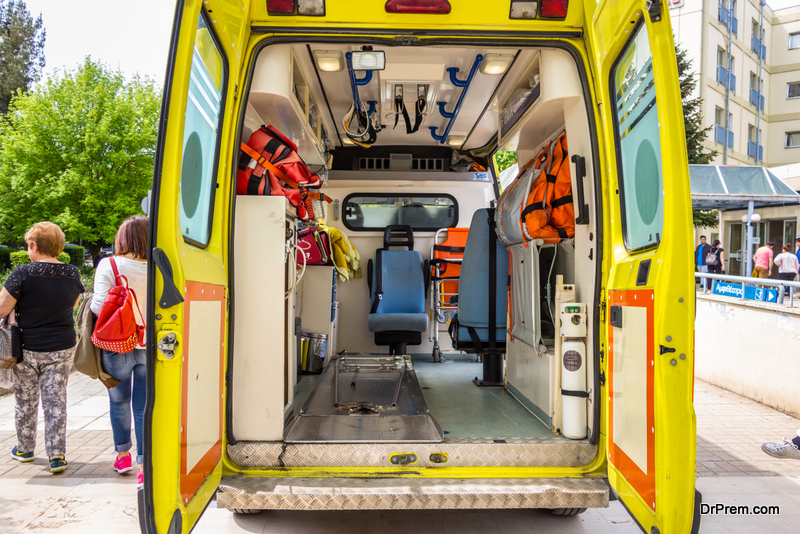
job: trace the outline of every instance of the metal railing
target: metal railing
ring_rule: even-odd
[[[792,307],[794,295],[797,289],[800,289],[800,282],[779,280],[768,278],[757,278],[711,273],[704,273],[696,272],[695,277],[700,278],[703,294],[719,294],[723,296],[735,296],[741,298],[741,300],[750,300],[764,302],[772,302],[768,300],[769,294],[763,291],[761,298],[747,298],[748,292],[746,288],[750,287],[755,289],[756,296],[758,296],[758,289],[762,289],[766,286],[778,288],[778,294],[774,303]],[[741,285],[741,295],[739,295],[739,288],[731,288],[731,291],[719,292],[713,291],[719,286],[713,281],[723,281]],[[784,298],[784,287],[789,289],[789,299],[787,304]],[[707,287],[703,280],[705,278],[712,280],[711,288]]]

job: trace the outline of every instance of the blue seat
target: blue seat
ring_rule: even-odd
[[[426,263],[419,252],[413,250],[413,232],[409,225],[392,225],[386,227],[384,235],[384,246],[376,251],[375,260],[368,261],[368,281],[372,303],[368,321],[369,331],[375,333],[375,343],[379,345],[389,345],[393,353],[405,352],[405,344],[417,345],[421,343],[421,332],[428,330],[428,316],[425,312],[426,272]],[[404,247],[408,250],[389,250],[391,247]]]
[[[473,214],[461,266],[459,282],[458,309],[451,322],[450,331],[455,349],[482,354],[504,353],[506,340],[508,279],[509,264],[507,247],[489,232],[494,232],[494,226],[489,217],[494,215],[494,210],[480,209]],[[495,330],[494,343],[490,343],[490,286],[493,282],[495,289],[494,324]],[[495,279],[490,282],[490,247],[493,243],[495,248]]]

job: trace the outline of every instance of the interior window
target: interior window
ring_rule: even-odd
[[[356,193],[345,198],[343,222],[348,229],[358,231],[383,231],[387,225],[410,225],[414,231],[424,230],[433,231],[442,228],[457,226],[458,220],[458,206],[454,196],[443,194],[432,195],[410,194],[405,195]]]
[[[180,184],[180,217],[182,234],[187,242],[203,247],[207,246],[210,238],[213,218],[213,206],[222,116],[222,94],[226,73],[226,64],[202,13],[199,17],[191,69],[186,109]]]
[[[659,128],[652,60],[647,30],[645,24],[641,24],[612,70],[612,90],[619,147],[618,166],[622,212],[623,233],[627,250],[634,250],[657,246],[663,234],[663,188]]]

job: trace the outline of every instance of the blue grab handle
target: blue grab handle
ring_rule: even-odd
[[[450,119],[454,117],[454,113],[446,112],[445,107],[447,103],[441,101],[437,103],[439,109],[439,113],[445,118],[446,118]]]
[[[442,135],[436,135],[437,127],[430,127],[432,137],[441,144],[444,144],[459,113],[467,92],[480,64],[483,59],[483,55],[478,54],[475,59],[466,80],[462,81],[457,78],[456,75],[459,69],[455,67],[451,67],[447,69],[450,75],[450,80],[452,84],[463,89],[458,99],[453,112],[449,113],[445,110],[446,103],[442,102],[437,103],[441,115],[449,120]]]
[[[377,101],[368,101],[367,104],[368,104],[368,108],[367,115],[371,116],[376,110]]]

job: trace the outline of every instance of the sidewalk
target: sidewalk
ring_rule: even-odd
[[[43,448],[43,424],[40,416],[36,461],[22,465],[8,455],[15,443],[13,394],[0,399],[0,531],[4,534],[49,532],[99,534],[138,532],[135,471],[121,476],[112,471],[113,449],[106,392],[101,384],[77,373],[72,373],[68,390],[67,472],[56,476],[49,474]],[[708,504],[780,506],[780,516],[705,515],[702,520],[702,533],[719,534],[797,532],[800,524],[800,460],[776,460],[760,451],[761,443],[795,435],[800,421],[740,396],[699,381],[695,385],[695,407],[697,415],[697,487]],[[238,516],[210,505],[194,532],[203,533],[246,532],[403,532],[428,531],[435,527],[441,532],[493,532],[636,533],[640,531],[617,501],[607,509],[591,510],[574,518],[557,518],[537,510],[417,512],[266,512],[250,516]]]

